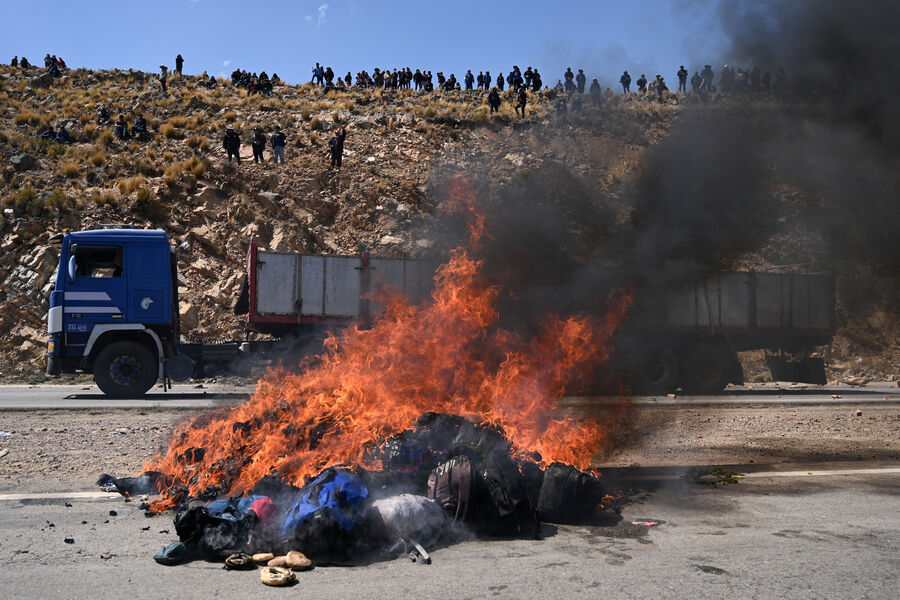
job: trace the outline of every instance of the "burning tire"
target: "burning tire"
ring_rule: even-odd
[[[721,392],[727,385],[731,379],[732,367],[732,362],[727,351],[718,345],[711,343],[701,343],[691,351],[685,364],[684,375],[685,390],[690,393],[703,394],[710,394]]]
[[[119,341],[111,344],[100,351],[94,362],[94,380],[98,386],[107,396],[117,398],[127,398],[141,396],[149,390],[157,380],[157,362],[155,356],[146,346],[134,341]]]
[[[674,354],[667,347],[659,345],[646,348],[639,353],[638,364],[633,373],[633,382],[637,392],[651,395],[668,393],[676,388],[679,376],[679,364]]]

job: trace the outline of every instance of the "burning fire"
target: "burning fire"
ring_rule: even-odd
[[[248,490],[265,475],[276,475],[297,486],[331,464],[378,466],[364,463],[366,451],[410,426],[426,411],[451,413],[503,428],[516,453],[538,453],[543,463],[560,461],[586,469],[604,434],[597,424],[557,415],[556,402],[569,384],[587,376],[610,357],[610,338],[630,306],[628,296],[614,301],[612,310],[602,318],[548,316],[545,328],[532,339],[498,327],[495,306],[501,287],[490,283],[479,270],[482,263],[465,248],[456,248],[436,274],[431,302],[411,306],[403,297],[391,297],[387,309],[367,330],[352,326],[328,339],[322,359],[297,373],[272,368],[259,383],[257,391],[244,405],[207,413],[179,426],[171,437],[166,454],[149,461],[144,468],[166,474],[172,487],[196,496],[209,489],[234,495]],[[465,211],[469,222],[473,249],[485,233],[483,216],[474,209],[474,201],[464,182],[455,182],[445,207]],[[151,509],[158,511],[175,506],[178,494],[162,494]]]

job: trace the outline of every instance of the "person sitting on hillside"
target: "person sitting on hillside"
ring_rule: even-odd
[[[53,125],[51,125],[45,130],[39,134],[39,139],[50,140],[55,140],[56,133]]]
[[[271,78],[271,82],[273,86],[275,85],[279,85],[282,83],[279,77],[276,72],[275,74],[273,71],[273,74]],[[348,71],[348,75],[349,77],[349,73]]]
[[[71,140],[70,136],[63,124],[60,124],[54,138],[56,142],[63,143],[69,143]]]
[[[490,113],[499,112],[499,108],[501,103],[500,95],[496,87],[493,87],[487,98],[490,108]]]
[[[31,66],[26,57],[23,56],[19,63],[20,68],[25,69],[30,68]]]
[[[110,123],[111,119],[110,113],[105,105],[101,106],[98,112],[97,123],[100,125],[105,125]]]
[[[19,56],[15,55],[10,64],[10,66],[14,67],[18,67],[18,57]]]
[[[146,138],[147,134],[147,121],[139,110],[136,114],[136,119],[132,128],[132,134],[136,139],[142,140]]]
[[[51,62],[48,67],[48,71],[52,78],[56,78],[62,76],[59,68],[55,62]]]
[[[114,132],[115,136],[120,140],[126,140],[129,136],[128,126],[123,114],[120,114],[116,122],[115,121]]]
[[[235,156],[237,164],[241,164],[240,151],[240,139],[238,135],[234,130],[233,126],[228,126],[224,137],[223,138],[223,146],[228,156],[229,164],[231,160]]]
[[[210,75],[208,80],[206,82],[206,87],[211,90],[216,89],[218,83],[215,77],[211,75]]]
[[[61,57],[57,59],[57,64],[60,69],[66,69],[67,67],[65,62]]]
[[[44,58],[45,68],[48,68],[52,62],[54,62],[49,53],[47,53]]]

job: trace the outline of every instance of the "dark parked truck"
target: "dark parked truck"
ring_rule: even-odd
[[[92,373],[99,388],[110,397],[139,397],[158,382],[182,381],[194,375],[208,375],[242,362],[246,354],[285,346],[278,340],[258,342],[239,341],[215,344],[181,344],[176,259],[166,233],[158,230],[100,229],[59,235],[60,261],[48,316],[48,374]],[[824,383],[824,362],[810,355],[815,347],[829,344],[833,335],[834,283],[830,276],[749,273],[720,273],[674,289],[639,289],[630,320],[617,341],[616,377],[629,379],[634,388],[650,393],[664,393],[678,389],[709,394],[744,380],[737,351],[753,349],[780,351],[767,359],[775,379]],[[381,308],[369,293],[386,284],[417,300],[428,296],[436,264],[428,261],[360,256],[316,255],[263,251],[251,242],[247,258],[245,283],[237,303],[251,330],[297,341],[328,328],[367,320]],[[786,352],[799,360],[784,360]]]
[[[817,347],[830,344],[833,336],[835,297],[833,276],[827,275],[783,274],[753,272],[718,272],[686,283],[673,289],[643,288],[636,290],[632,317],[622,336],[620,357],[625,357],[632,385],[645,393],[670,393],[679,388],[691,393],[712,393],[722,390],[728,383],[743,384],[743,374],[737,351],[762,349],[768,351],[766,361],[774,380],[825,384],[824,360],[813,355]]]

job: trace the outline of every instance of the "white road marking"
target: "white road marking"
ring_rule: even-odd
[[[748,473],[743,475],[744,478],[794,477],[824,476],[843,475],[889,474],[896,473],[900,473],[900,467],[887,467],[884,468],[844,469],[829,470],[793,471],[775,471]]]
[[[59,499],[63,500],[67,499],[82,500],[97,500],[123,498],[119,493],[111,493],[99,491],[81,492],[73,491],[69,492],[31,493],[7,494],[0,494],[0,501],[43,500]]]

